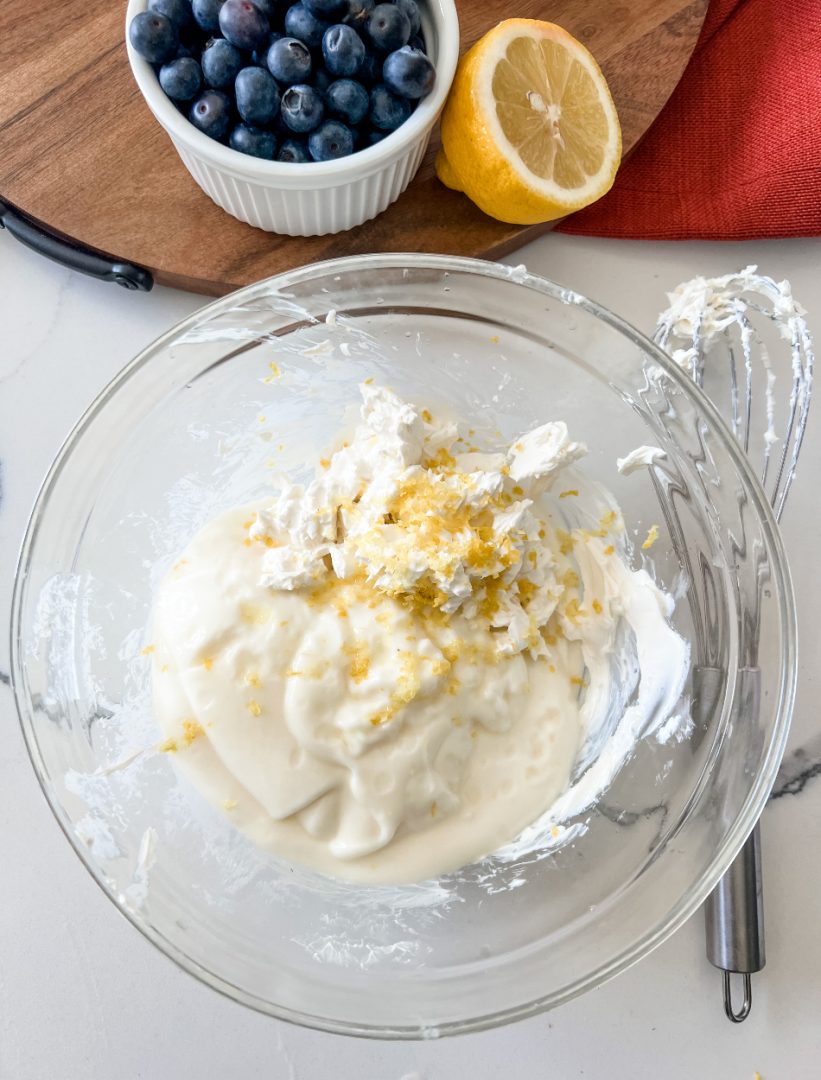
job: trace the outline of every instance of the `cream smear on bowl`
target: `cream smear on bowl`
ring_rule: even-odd
[[[361,385],[361,419],[351,438],[321,459],[308,487],[285,483],[276,497],[233,509],[213,519],[197,534],[161,583],[156,598],[151,646],[155,711],[166,740],[160,745],[207,799],[262,848],[335,877],[373,883],[426,881],[498,851],[502,857],[549,840],[561,831],[561,821],[591,805],[635,743],[658,719],[667,720],[681,692],[689,661],[687,645],[668,624],[673,604],[645,571],[629,568],[624,522],[613,499],[575,464],[586,452],[561,422],[546,423],[499,452],[474,447],[468,431],[371,383]],[[612,718],[613,702],[630,700],[622,716]]]

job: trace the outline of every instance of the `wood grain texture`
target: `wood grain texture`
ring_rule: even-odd
[[[143,102],[130,71],[123,42],[125,4],[90,5],[80,0],[8,0],[0,6],[0,196],[65,237],[151,270],[157,282],[216,296],[290,267],[336,256],[381,251],[445,252],[463,255],[501,256],[552,226],[511,226],[488,219],[463,196],[445,189],[433,175],[436,136],[415,180],[401,199],[377,219],[345,234],[315,238],[291,238],[265,233],[234,220],[209,200],[189,176],[164,133]],[[556,21],[585,43],[598,60],[610,84],[622,123],[625,153],[631,150],[654,121],[679,79],[696,42],[708,0],[520,0],[512,11],[504,0],[461,0],[459,6],[463,49],[510,14]]]

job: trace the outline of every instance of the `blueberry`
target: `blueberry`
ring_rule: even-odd
[[[151,63],[164,63],[172,59],[176,53],[178,45],[178,33],[173,23],[164,15],[150,11],[144,11],[136,15],[129,25],[129,39],[133,48],[143,57]]]
[[[312,68],[312,61],[309,49],[303,42],[293,37],[280,37],[278,41],[273,43],[267,55],[267,67],[274,78],[284,85],[292,85],[298,83],[303,83],[309,78]]]
[[[217,140],[222,140],[227,134],[231,124],[231,101],[225,94],[218,90],[208,89],[192,105],[189,114],[189,118],[192,124],[205,134]]]
[[[238,73],[235,83],[235,97],[237,110],[242,120],[251,125],[260,126],[268,125],[276,118],[280,105],[280,94],[276,82],[267,70],[257,67],[245,67]]]
[[[312,87],[305,85],[296,85],[287,89],[282,96],[281,109],[282,119],[289,129],[298,133],[307,133],[313,131],[320,123],[324,114],[324,105],[318,92]]]
[[[365,140],[368,145],[374,145],[386,138],[389,132],[376,130],[372,130],[367,133]]]
[[[281,162],[296,163],[307,163],[312,160],[304,143],[300,140],[290,138],[283,141],[276,156],[276,160]]]
[[[202,86],[202,73],[200,65],[196,60],[190,57],[174,59],[160,68],[159,75],[159,82],[166,95],[171,99],[177,101],[191,101],[199,92]]]
[[[326,93],[333,81],[333,78],[324,67],[320,67],[315,71],[312,83],[315,89],[322,94]]]
[[[415,36],[420,33],[421,25],[420,12],[416,0],[393,0],[395,6],[405,13],[409,20],[411,27],[411,36]]]
[[[360,83],[350,79],[343,79],[333,82],[328,88],[326,94],[326,102],[329,113],[352,126],[358,125],[367,114],[370,101],[368,92]]]
[[[411,35],[411,23],[406,13],[392,3],[380,3],[375,6],[367,21],[367,32],[373,45],[378,49],[384,52],[391,52],[401,47],[407,43]]]
[[[176,51],[174,58],[175,60],[194,57],[194,51],[187,45],[183,43],[180,43]]]
[[[350,155],[354,148],[354,134],[348,126],[337,120],[327,120],[315,131],[309,135],[308,146],[311,157],[314,161],[327,161]]]
[[[346,6],[346,0],[300,0],[306,8],[319,18],[327,20],[334,19],[343,12]]]
[[[342,20],[345,24],[353,27],[359,31],[364,31],[369,17],[374,7],[374,0],[348,0],[347,5],[347,10]]]
[[[432,63],[424,53],[409,46],[404,47],[389,54],[383,65],[383,76],[385,84],[395,94],[411,100],[419,100],[428,94],[433,86],[435,78],[435,70]]]
[[[333,25],[324,35],[322,42],[322,51],[326,67],[331,74],[344,77],[352,76],[358,71],[364,59],[366,50],[363,41],[352,27],[342,24]]]
[[[205,83],[212,88],[225,89],[232,87],[239,72],[243,65],[242,53],[238,49],[223,38],[210,40],[203,51],[201,59],[202,70]]]
[[[318,18],[301,3],[296,3],[287,10],[284,21],[286,35],[297,38],[311,48],[317,48],[321,45],[324,34],[330,24],[325,20]]]
[[[202,30],[212,33],[219,31],[219,12],[225,0],[192,0],[192,9],[195,21]]]
[[[190,0],[148,0],[147,10],[164,15],[177,27],[178,31],[193,24],[193,14]]]
[[[276,147],[275,136],[270,132],[244,124],[240,124],[231,131],[229,138],[229,146],[233,149],[245,154],[272,161]]]
[[[381,81],[382,77],[382,56],[371,52],[366,52],[365,58],[357,74],[357,80],[369,86]]]
[[[224,37],[231,43],[241,49],[252,50],[266,42],[270,29],[268,19],[251,0],[226,0],[219,12],[219,26]]]
[[[383,84],[379,84],[371,90],[370,97],[369,119],[374,128],[387,132],[394,130],[407,120],[411,113],[413,107],[407,99],[396,96]]]
[[[409,43],[410,47],[411,47],[427,54],[424,38],[421,33],[411,36]]]

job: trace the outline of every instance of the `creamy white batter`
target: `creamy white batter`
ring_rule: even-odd
[[[641,653],[656,647],[662,662],[686,667],[686,649],[667,624],[671,604],[644,571],[631,571],[623,560],[623,522],[607,493],[582,488],[574,462],[586,452],[558,422],[523,435],[504,453],[484,453],[468,445],[455,424],[401,401],[386,389],[362,385],[362,420],[350,442],[320,461],[309,487],[286,484],[275,500],[233,510],[212,521],[196,536],[158,589],[154,620],[153,672],[156,715],[166,737],[162,746],[202,792],[262,847],[340,878],[373,882],[420,881],[457,868],[505,845],[540,818],[564,790],[593,718],[606,711],[626,627]],[[680,673],[674,673],[668,693],[680,686]]]

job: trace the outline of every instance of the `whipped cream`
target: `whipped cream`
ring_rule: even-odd
[[[624,457],[617,459],[617,468],[619,473],[623,475],[629,475],[645,467],[650,466],[666,457],[666,453],[658,447],[643,445],[636,448]]]
[[[635,687],[639,669],[619,653],[634,639],[644,660],[654,650],[674,675],[625,728],[635,740],[660,702],[675,701],[686,666],[686,647],[667,624],[672,605],[644,570],[632,571],[625,562],[624,526],[617,506],[573,464],[586,452],[561,422],[544,424],[499,452],[472,447],[453,420],[416,408],[383,388],[364,384],[360,422],[351,438],[321,459],[308,486],[284,483],[275,499],[230,511],[213,520],[196,536],[160,586],[155,606],[153,672],[156,716],[166,738],[161,746],[207,798],[265,849],[333,875],[370,882],[420,881],[456,869],[504,846],[538,821],[567,787],[574,765],[589,758],[597,724],[611,707],[616,674]],[[593,799],[607,772],[589,768],[584,789]]]

